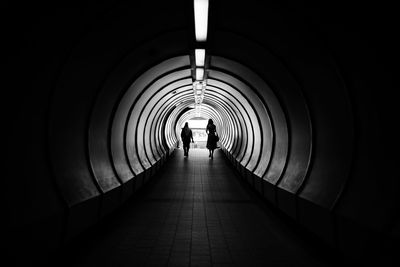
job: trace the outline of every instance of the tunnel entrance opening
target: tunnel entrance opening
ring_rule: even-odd
[[[192,148],[197,149],[206,149],[207,135],[206,133],[207,119],[202,117],[196,117],[189,120],[188,121],[189,126],[192,130],[194,142]]]

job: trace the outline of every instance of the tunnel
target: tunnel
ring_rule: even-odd
[[[210,0],[207,41],[196,41],[192,1],[111,1],[71,3],[7,2],[4,9],[3,36],[5,67],[2,98],[5,168],[2,191],[6,222],[4,244],[8,255],[28,262],[46,258],[114,214],[124,204],[147,187],[149,182],[159,176],[181,149],[179,132],[184,122],[196,118],[213,119],[218,130],[221,156],[228,162],[252,193],[264,201],[291,223],[338,255],[356,262],[377,262],[389,267],[399,249],[400,219],[399,180],[397,166],[399,157],[398,104],[399,43],[396,38],[399,22],[394,5],[385,2],[356,4],[347,2],[323,3],[308,6],[298,3]],[[206,51],[202,79],[197,79],[196,48]]]

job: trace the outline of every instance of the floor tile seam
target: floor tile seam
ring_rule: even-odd
[[[206,222],[205,227],[207,230],[208,246],[210,251],[211,251],[210,236],[209,228]],[[214,181],[213,182],[218,189],[218,190],[216,191],[221,192],[221,186],[220,179]],[[218,222],[221,228],[221,217],[219,213],[218,212],[218,208],[214,202],[213,204],[214,208],[217,212],[217,215],[219,218]],[[227,245],[228,249],[228,252],[230,256],[230,260],[232,260],[232,253],[229,249],[226,239],[226,237],[224,237],[224,242],[226,247]],[[205,216],[205,220],[207,221],[207,218],[208,216],[206,208],[207,208],[207,205],[204,203],[203,208]],[[203,178],[204,174],[205,173],[200,172],[200,177],[198,176],[196,177]],[[202,183],[202,192],[204,196],[204,183]],[[211,192],[215,199],[216,192]],[[203,203],[204,201],[205,203],[204,199],[206,198],[203,198]],[[232,218],[231,214],[230,217]],[[194,201],[193,198],[192,201]],[[193,217],[193,212],[192,215]]]
[[[150,249],[148,253],[146,253],[146,261],[147,263],[148,259],[150,256],[155,247],[156,241],[152,243],[152,246],[153,244],[152,249]],[[173,205],[171,205],[173,204],[169,205],[169,210],[166,214],[165,212],[164,219],[164,226],[166,222],[166,220],[167,218],[170,213],[170,209],[171,210]],[[125,237],[127,238],[126,240],[119,242],[119,244],[123,243],[127,240],[129,239],[129,237]],[[171,248],[169,253],[170,254],[171,252]],[[146,228],[149,229],[149,227]],[[158,240],[160,239],[155,239]]]
[[[174,244],[177,237],[178,223],[175,223],[174,234],[172,244],[172,246],[169,251],[168,256],[168,265],[169,265],[172,253],[173,248],[172,250],[173,244]],[[180,199],[179,213],[178,213],[179,215],[177,219],[177,222],[179,222],[179,219],[181,215],[181,212],[183,204],[183,198]],[[176,191],[175,196],[177,193]],[[172,210],[172,207],[171,208]]]
[[[229,245],[227,241],[226,234],[222,230],[223,241],[230,258],[230,261],[233,262],[234,262],[233,254],[231,250],[230,249]],[[216,207],[217,213],[218,219],[218,223],[221,229],[223,229],[224,228],[222,223],[221,220],[219,209],[220,208]],[[232,219],[231,217],[230,223],[232,226]],[[216,206],[216,204],[214,205]]]
[[[239,239],[241,242],[239,243],[243,244],[244,243],[244,239],[237,226],[234,221],[232,216],[231,213],[229,213],[230,219],[231,217],[230,221],[232,222],[231,226],[232,225],[236,232],[237,234],[238,232]],[[227,247],[230,254],[233,259],[233,252],[231,248],[226,240],[227,240],[225,236],[225,242],[227,243]]]
[[[212,265],[213,259],[211,252],[210,235],[207,223],[207,215],[206,206],[207,206],[205,202],[204,191],[204,182],[205,176],[201,175],[203,176],[200,176],[201,182],[202,188],[201,186],[203,196],[202,201],[203,199],[203,206],[202,204],[203,209],[204,219],[204,225],[207,235],[207,242],[210,262]],[[203,170],[200,171],[203,172]]]
[[[210,213],[206,211],[209,210],[209,206],[205,204],[209,203],[213,203],[211,205],[213,206],[213,210],[215,210],[217,209],[215,201],[207,201],[205,198],[204,202],[205,218],[206,222],[205,226],[207,229],[208,245],[210,252],[210,256],[211,264],[213,264],[215,260],[215,255],[213,252],[212,254],[213,248],[211,240],[209,223],[210,221],[208,220],[209,214]],[[209,190],[211,193],[211,197],[215,199],[215,195],[217,193],[212,190]],[[219,181],[218,180],[218,179],[211,182],[217,185],[218,186]],[[232,263],[232,257],[229,253],[229,259]],[[208,183],[209,187],[210,187],[211,183]],[[205,177],[209,177],[208,174],[207,176],[203,176]],[[226,242],[224,239],[225,244],[226,246]],[[219,223],[220,223],[219,219],[218,222]]]
[[[168,216],[169,215],[171,210],[172,210],[172,204],[170,204],[168,208],[168,211],[165,213],[163,222],[163,226],[159,231],[158,233],[158,237],[154,243],[154,244],[147,257],[146,258],[146,262],[148,262],[150,257],[151,257],[153,251],[154,252],[156,250],[158,242],[160,241],[160,235],[165,227],[166,229],[166,224]],[[168,253],[168,257],[169,257],[172,250],[172,248],[170,248]]]
[[[192,223],[191,228],[190,243],[189,254],[190,252],[189,262],[189,266],[193,265],[192,264],[192,257],[191,257],[193,253],[193,229],[194,213],[193,211],[194,207],[195,189],[195,184],[193,181],[192,188]],[[194,173],[195,172],[195,168],[193,168]],[[194,176],[195,177],[194,180],[197,178]]]
[[[227,213],[229,217],[230,224],[235,230],[239,235],[239,239],[243,244],[244,239],[237,226],[234,220],[231,212],[227,212]],[[227,235],[224,231],[222,234],[223,234],[225,246],[226,246],[231,259],[233,262],[234,257],[233,256],[233,252],[227,241]],[[219,222],[221,228],[223,229],[223,227],[221,219],[221,211],[219,207],[215,204],[218,218],[219,218],[218,222]],[[221,190],[222,185],[220,181],[217,185],[219,190]],[[234,183],[235,184],[233,184],[236,188],[238,185]],[[228,175],[223,175],[226,176],[229,180]],[[228,169],[230,168],[225,168]]]

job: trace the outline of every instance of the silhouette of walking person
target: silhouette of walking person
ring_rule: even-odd
[[[208,122],[207,129],[206,127],[206,132],[208,135],[207,141],[207,145],[206,146],[209,151],[209,156],[212,160],[213,158],[214,151],[217,147],[217,142],[219,139],[219,138],[216,132],[216,127],[213,123],[212,119],[209,119]]]
[[[190,142],[191,140],[193,144],[194,143],[193,136],[192,132],[188,125],[188,122],[186,122],[184,126],[184,128],[182,128],[181,134],[182,144],[183,142],[184,156],[187,157],[188,157],[188,154],[190,146]]]

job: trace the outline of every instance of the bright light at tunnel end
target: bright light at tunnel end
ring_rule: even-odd
[[[195,25],[195,29],[196,41],[201,42],[205,42],[207,39],[208,16],[208,8],[209,4],[208,0],[194,0],[194,9]]]

